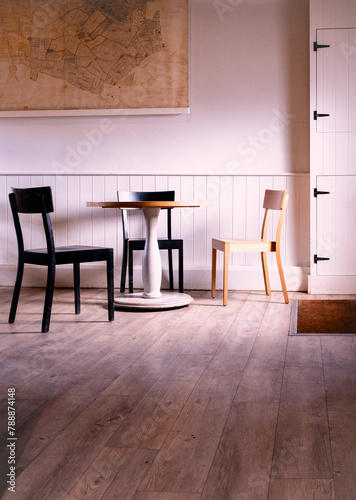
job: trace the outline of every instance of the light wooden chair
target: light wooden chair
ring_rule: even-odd
[[[275,252],[279,274],[283,292],[285,303],[289,302],[288,295],[282,265],[280,251],[280,237],[288,199],[287,191],[266,190],[264,200],[263,207],[265,211],[262,227],[261,239],[254,240],[244,239],[232,239],[212,238],[212,297],[215,298],[216,286],[216,266],[217,250],[224,252],[223,269],[223,305],[227,306],[228,288],[228,274],[229,252],[261,252],[262,265],[266,294],[270,295],[271,291],[267,263],[267,252]],[[271,210],[279,210],[280,214],[276,234],[276,239],[272,241],[267,240],[267,230],[269,219],[271,214]]]

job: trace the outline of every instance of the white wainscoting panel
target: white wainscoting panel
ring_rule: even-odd
[[[117,190],[175,190],[177,200],[205,202],[210,201],[212,205],[194,209],[173,209],[173,237],[184,238],[184,269],[185,289],[209,289],[211,266],[211,237],[259,237],[263,214],[262,203],[265,189],[287,189],[290,196],[282,237],[282,252],[288,290],[307,290],[307,276],[309,272],[309,176],[305,174],[290,174],[274,176],[184,175],[79,175],[25,175],[8,174],[0,176],[1,209],[0,216],[0,286],[12,285],[15,279],[17,260],[17,246],[8,198],[11,187],[52,186],[55,205],[55,212],[52,218],[57,245],[86,244],[114,247],[116,269],[114,286],[119,287],[122,246],[121,212],[117,209],[87,208],[86,201],[115,201]],[[264,289],[259,254],[232,254],[228,286],[232,289]],[[102,266],[86,266],[82,274],[82,286],[105,286],[105,276]],[[24,240],[34,247],[42,246],[44,242],[39,223],[34,216],[29,218]],[[25,270],[24,285],[43,286],[45,282],[45,273],[29,265]],[[145,236],[141,213],[133,212],[130,222],[130,235],[138,237]],[[70,269],[57,270],[56,286],[72,286]],[[272,288],[279,290],[280,286],[274,255],[269,255]],[[135,252],[134,286],[141,287],[141,252]],[[162,251],[163,275],[162,287],[167,285],[167,257]],[[165,216],[163,209],[159,221],[159,233],[165,235]],[[277,218],[272,218],[271,231],[276,228]],[[222,284],[219,275],[218,288]],[[219,257],[219,271],[222,264]]]

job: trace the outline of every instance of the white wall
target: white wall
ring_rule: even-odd
[[[131,116],[32,118],[0,118],[0,169],[2,224],[0,235],[2,245],[8,245],[9,223],[6,218],[8,190],[10,179],[19,185],[40,184],[47,180],[53,183],[59,205],[66,203],[71,179],[84,185],[88,174],[103,175],[101,182],[105,184],[108,174],[114,174],[120,184],[120,176],[163,176],[182,175],[180,196],[186,199],[195,194],[190,188],[184,191],[184,176],[203,176],[208,186],[223,179],[233,183],[251,177],[252,186],[255,178],[269,177],[269,182],[279,184],[279,175],[285,179],[302,177],[309,172],[309,83],[308,60],[308,0],[190,0],[189,13],[190,114],[174,116]],[[308,193],[303,187],[302,197],[291,204],[297,210],[293,219],[301,221],[295,228],[294,241],[305,241],[303,236],[308,230],[308,221],[302,222],[300,218],[308,204]],[[306,237],[305,247],[298,251],[290,262],[292,267],[307,267],[308,242]],[[9,263],[3,252],[1,264],[6,267]],[[88,190],[86,199],[93,199],[93,192]],[[231,210],[231,202],[227,201],[226,211]],[[209,269],[209,256],[204,265]],[[210,226],[209,231],[214,232],[214,226]],[[299,202],[304,206],[301,212]]]
[[[0,119],[0,166],[3,171],[32,172],[56,172],[63,169],[69,173],[94,172],[153,173],[214,173],[226,169],[229,162],[238,162],[243,174],[261,173],[308,172],[308,0],[190,0],[190,116],[109,117],[105,120],[95,117]],[[224,12],[217,5],[237,5]]]

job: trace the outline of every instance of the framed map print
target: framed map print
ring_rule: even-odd
[[[189,107],[188,76],[188,0],[0,0],[0,116],[21,116],[74,114],[111,114],[187,112]]]

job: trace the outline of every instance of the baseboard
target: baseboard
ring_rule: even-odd
[[[264,290],[264,283],[262,269],[260,266],[242,266],[240,267],[231,267],[229,270],[228,284],[229,290]],[[207,290],[211,290],[211,268],[193,268],[191,269],[185,269],[184,276],[184,288],[188,290],[190,289]],[[307,291],[308,283],[308,278],[309,268],[297,267],[285,267],[284,272],[288,291]],[[277,267],[270,267],[269,271],[271,287],[272,290],[282,290]],[[217,290],[222,290],[222,269],[217,269],[216,286]]]
[[[229,269],[229,290],[264,290],[263,276],[261,267],[245,266],[243,267],[233,267]],[[184,290],[211,290],[211,269],[207,267],[184,268]],[[86,288],[97,288],[106,287],[106,273],[105,266],[82,264],[81,269],[81,287]],[[307,291],[309,268],[299,267],[285,267],[284,272],[288,291]],[[44,287],[46,283],[46,269],[39,266],[33,266],[27,265],[24,271],[23,286]],[[56,278],[55,287],[73,287],[72,266],[58,266],[56,270]],[[0,270],[0,286],[13,286],[16,278],[16,266],[9,266],[1,265]],[[280,282],[277,267],[270,267],[269,271],[272,290],[281,290]],[[134,268],[134,288],[142,288],[141,268],[138,266]],[[168,277],[168,270],[164,269],[162,275],[162,289],[167,289],[169,284]],[[119,289],[120,279],[120,268],[116,265],[115,274],[115,287]],[[222,269],[217,270],[217,289],[222,289]],[[178,285],[178,274],[175,270],[174,279]]]
[[[337,295],[342,294],[356,294],[356,276],[314,276],[310,275],[308,278],[308,292],[311,294],[333,294]]]

